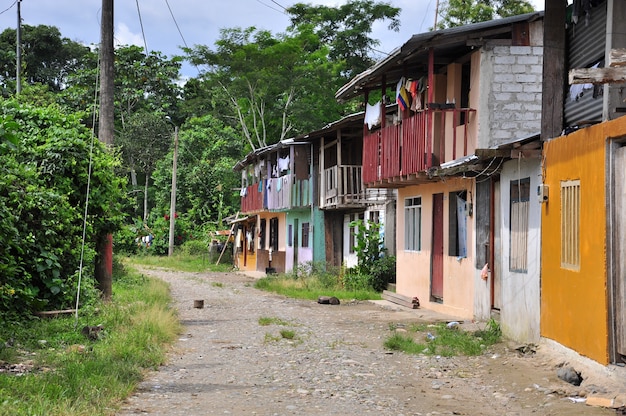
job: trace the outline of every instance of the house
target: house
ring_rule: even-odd
[[[367,106],[366,119],[377,121],[363,138],[363,178],[367,187],[396,189],[398,193],[397,214],[397,274],[396,291],[402,295],[419,298],[423,307],[468,319],[488,319],[501,313],[507,320],[510,333],[533,339],[538,337],[538,313],[532,316],[532,335],[518,328],[515,319],[527,305],[538,308],[539,294],[538,252],[530,244],[538,240],[538,204],[524,204],[531,189],[527,179],[540,169],[540,144],[537,139],[541,126],[541,95],[543,44],[542,12],[523,15],[415,35],[388,57],[353,79],[336,93],[336,99],[347,100],[361,95]],[[532,275],[533,288],[517,286],[503,269],[501,254],[505,248],[502,240],[508,239],[508,214],[512,208],[530,216],[520,227],[535,226],[532,236],[525,231],[525,241],[520,236],[514,247],[516,261],[528,260],[514,270]],[[518,301],[515,290],[529,291],[523,295],[534,299],[526,305],[513,305],[511,310],[505,312],[504,298]],[[372,105],[368,98],[376,92],[382,101]]]
[[[567,349],[601,364],[624,363],[626,359],[626,293],[624,252],[626,208],[625,169],[626,120],[623,116],[626,93],[623,89],[624,69],[611,68],[611,50],[626,47],[626,5],[622,0],[591,1],[586,8],[566,11],[562,4],[546,2],[546,55],[553,58],[546,62],[545,77],[550,77],[550,83],[544,82],[544,95],[552,98],[544,104],[544,115],[542,121],[542,137],[547,140],[544,145],[542,187],[545,200],[542,210],[541,336]],[[590,77],[569,84],[568,75],[586,73]],[[554,85],[570,84],[566,92]],[[572,16],[565,31],[563,23],[568,15]]]
[[[251,152],[233,168],[242,174],[241,211],[243,217],[236,220],[236,265],[240,270],[289,272],[301,265],[313,262],[336,267],[356,265],[354,221],[360,219],[379,223],[389,252],[394,252],[394,193],[390,190],[365,189],[362,181],[361,168],[364,116],[363,112],[347,116],[318,130]]]
[[[236,266],[241,270],[282,272],[291,271],[297,264],[323,259],[315,257],[315,253],[323,253],[322,241],[314,239],[313,229],[323,226],[321,214],[313,202],[313,177],[310,145],[303,142],[297,143],[290,139],[249,153],[244,160],[238,162],[234,169],[242,173],[241,202],[241,212],[245,217],[237,220],[238,224],[236,236]]]
[[[395,193],[393,189],[366,188],[363,183],[362,168],[364,123],[365,112],[360,112],[345,117],[329,124],[321,129],[296,138],[296,140],[310,142],[316,155],[315,168],[318,179],[315,193],[320,196],[316,201],[324,216],[324,237],[325,255],[324,259],[327,265],[353,267],[357,265],[356,241],[355,236],[357,231],[354,221],[359,221],[379,223],[381,236],[388,253],[395,254]]]

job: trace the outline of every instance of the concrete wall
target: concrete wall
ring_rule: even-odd
[[[448,255],[449,243],[448,238],[449,192],[467,190],[469,195],[475,195],[473,179],[451,178],[445,182],[405,187],[398,190],[396,242],[397,250],[397,276],[396,291],[406,296],[417,296],[420,300],[422,307],[467,319],[475,318],[475,297],[488,300],[488,288],[484,284],[480,287],[475,286],[474,245],[474,216],[467,217],[467,257],[463,258],[452,257]],[[437,193],[444,193],[443,231],[444,250],[443,303],[431,301],[431,264],[433,212],[433,196]],[[405,233],[404,206],[405,198],[417,196],[422,198],[422,234],[420,251],[405,251]]]
[[[540,267],[541,245],[541,206],[535,192],[541,180],[540,176],[541,172],[540,159],[518,159],[505,162],[501,174],[501,195],[500,202],[501,222],[500,226],[502,247],[501,268],[501,299],[500,322],[504,335],[519,342],[538,342],[540,338]],[[510,193],[511,181],[516,181],[525,178],[530,178],[530,193],[528,225],[527,272],[520,272],[512,271],[510,267],[511,218]]]
[[[479,106],[475,107],[479,109],[479,120],[478,147],[485,148],[497,145],[515,138],[519,138],[540,132],[541,126],[542,79],[543,57],[543,46],[492,46],[488,44],[481,49],[480,56],[480,91]]]

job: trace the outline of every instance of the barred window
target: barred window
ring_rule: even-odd
[[[528,243],[529,221],[530,193],[530,178],[523,179],[510,182],[510,242],[509,265],[510,271],[526,273],[528,270]]]
[[[565,268],[578,270],[580,267],[580,207],[581,203],[580,196],[580,180],[561,181],[561,266]]]

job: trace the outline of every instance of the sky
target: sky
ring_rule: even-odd
[[[180,46],[206,45],[212,50],[222,28],[247,27],[254,26],[260,29],[270,30],[273,34],[284,32],[290,22],[283,10],[299,1],[289,0],[232,0],[228,1],[208,0],[122,0],[114,3],[115,44],[144,46],[144,35],[148,51],[158,51],[169,57],[182,53]],[[21,0],[22,23],[33,26],[42,24],[57,27],[63,36],[87,45],[98,44],[100,36],[99,24],[102,0]],[[387,23],[375,24],[372,36],[381,42],[377,48],[380,52],[379,58],[406,42],[414,34],[425,32],[433,25],[437,0],[385,0],[389,4],[402,9],[399,17],[401,24],[399,33],[387,30]],[[0,0],[0,31],[17,26],[17,0]],[[298,0],[309,4],[335,6],[347,2],[344,0]],[[189,65],[183,65],[183,77],[193,77],[198,75],[198,69]],[[537,10],[543,10],[543,0],[531,0]]]

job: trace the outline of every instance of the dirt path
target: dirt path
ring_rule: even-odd
[[[575,387],[557,379],[554,359],[541,351],[529,356],[521,356],[513,349],[503,345],[479,357],[437,357],[415,356],[389,352],[382,346],[392,326],[427,321],[433,317],[420,310],[394,310],[367,302],[333,306],[286,298],[253,289],[253,278],[233,273],[194,274],[147,269],[142,272],[170,282],[177,309],[185,329],[171,354],[168,364],[149,376],[123,406],[118,415],[362,415],[525,415],[614,415],[615,411],[572,402],[569,398],[602,388],[594,385]],[[280,319],[288,324],[263,326],[258,323],[261,317]],[[296,337],[291,341],[280,336],[280,330],[294,331]],[[193,308],[193,300],[204,300],[204,309]]]

